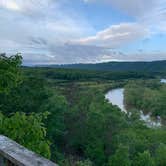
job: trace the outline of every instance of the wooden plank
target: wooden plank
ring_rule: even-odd
[[[12,163],[18,166],[58,166],[58,165],[49,160],[48,160],[33,152],[20,145],[14,141],[10,139],[9,138],[2,135],[0,135],[0,156],[3,157],[8,160]]]

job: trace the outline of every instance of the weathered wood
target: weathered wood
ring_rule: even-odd
[[[17,166],[59,166],[57,165],[51,161],[44,158],[31,151],[20,145],[14,141],[4,136],[0,135],[0,163],[2,162],[3,164],[3,158],[10,161],[13,164]]]
[[[4,159],[1,155],[0,157],[0,166],[5,166],[4,163],[5,165],[4,160]]]

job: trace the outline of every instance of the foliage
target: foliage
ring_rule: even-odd
[[[21,58],[20,54],[18,54],[14,56],[9,57],[9,58],[4,54],[0,54],[0,90],[1,94],[3,92],[8,92],[10,88],[15,87],[16,87],[19,82],[21,81],[20,72],[20,67],[22,58]]]
[[[128,84],[125,89],[125,102],[128,108],[136,108],[142,110],[146,113],[150,112],[152,115],[153,116],[157,118],[159,116],[162,118],[163,122],[164,123],[166,119],[166,97],[166,85],[158,84],[155,86],[150,82],[146,84],[143,83],[145,82],[133,82],[129,84]]]
[[[86,81],[88,80],[95,81],[93,80],[98,81],[105,80],[103,81],[114,80],[118,80],[131,79],[150,78],[154,78],[154,76],[152,74],[148,73],[132,71],[125,71],[127,72],[121,71],[99,71],[83,70],[65,69],[43,68],[35,67],[37,68],[24,68],[24,72],[29,75],[31,74],[46,78],[47,79],[54,79],[66,81]]]
[[[162,166],[166,165],[166,145],[164,144],[160,144],[156,151],[156,156],[155,157],[156,163],[158,166]]]
[[[76,166],[92,166],[92,162],[88,160],[84,160],[86,161],[80,161],[76,162]]]
[[[155,166],[155,165],[154,161],[149,152],[150,151],[145,151],[142,153],[138,153],[138,154],[133,162],[133,164],[131,165],[136,166]]]
[[[18,113],[18,112],[9,117],[7,117],[1,114],[0,115],[0,133],[7,136],[11,138],[17,142],[34,151],[48,158],[50,158],[50,153],[49,142],[46,138],[46,128],[45,128],[43,123],[42,122],[43,118],[46,118],[47,115],[45,114],[34,114],[34,113],[27,116],[26,117],[25,113]]]
[[[131,162],[129,158],[129,153],[128,148],[121,145],[120,145],[118,149],[116,151],[114,155],[110,157],[109,162],[109,164],[107,165],[112,166],[120,166],[118,165],[125,166],[129,166],[131,165],[130,161]]]

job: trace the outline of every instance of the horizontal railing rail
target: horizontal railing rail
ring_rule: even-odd
[[[0,135],[0,166],[58,166],[58,165],[49,160],[44,158],[37,154],[31,151],[20,145],[14,141],[10,139],[9,138],[2,135]]]

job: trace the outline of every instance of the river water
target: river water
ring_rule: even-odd
[[[166,79],[161,79],[160,83],[161,82],[162,83],[166,83]]]
[[[125,109],[124,100],[124,88],[117,88],[112,90],[111,90],[107,93],[106,93],[105,97],[108,101],[114,105],[117,105],[121,110],[123,112],[127,113],[127,110]],[[159,116],[158,119],[159,120],[152,120],[151,115],[150,117],[150,113],[146,115],[143,114],[143,111],[140,110],[140,120],[142,120],[148,125],[146,126],[153,127],[157,127],[161,126],[161,120]]]
[[[110,90],[105,96],[106,99],[108,99],[108,101],[114,105],[117,105],[121,110],[122,111],[126,113],[127,113],[127,112],[124,105],[124,88],[118,88],[116,89]]]

